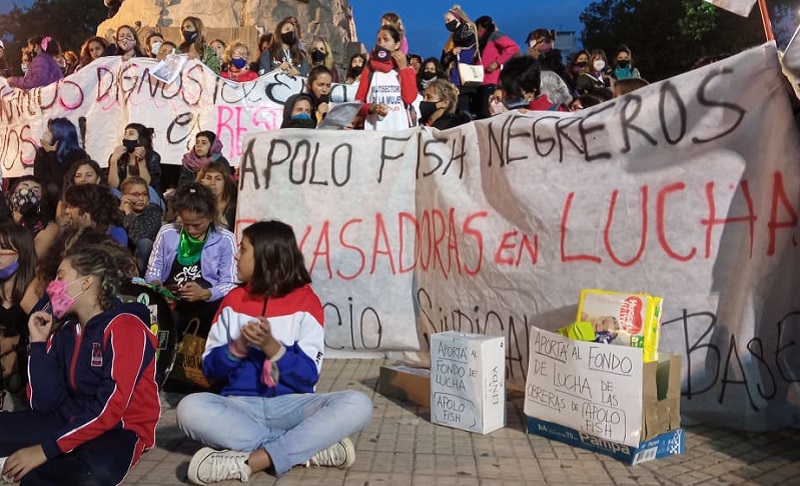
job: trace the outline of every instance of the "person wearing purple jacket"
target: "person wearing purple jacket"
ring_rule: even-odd
[[[49,36],[38,36],[28,39],[28,45],[35,54],[33,61],[29,64],[25,75],[21,77],[12,77],[8,78],[8,85],[12,87],[23,89],[30,89],[49,85],[63,78],[63,73],[54,58],[62,50],[58,41]]]

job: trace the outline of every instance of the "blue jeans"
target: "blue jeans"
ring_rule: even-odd
[[[372,402],[364,393],[350,390],[322,394],[289,394],[270,398],[238,396],[224,396],[208,393],[190,394],[179,403],[177,411],[178,425],[189,437],[213,447],[249,452],[264,448],[269,455],[277,477],[289,472],[293,466],[304,463],[316,453],[357,432],[369,424],[372,413]]]

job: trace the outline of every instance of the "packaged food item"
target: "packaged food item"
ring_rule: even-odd
[[[596,341],[611,344],[642,348],[644,362],[654,361],[658,359],[658,343],[660,335],[663,302],[662,298],[643,293],[626,293],[595,289],[583,289],[581,295],[576,320],[590,322],[596,334]]]
[[[573,340],[591,342],[595,341],[597,337],[591,322],[577,321],[556,331],[556,333]]]

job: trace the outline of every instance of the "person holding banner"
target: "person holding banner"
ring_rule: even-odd
[[[249,49],[245,44],[239,41],[234,41],[225,49],[223,57],[223,65],[225,68],[220,75],[222,78],[237,82],[245,82],[254,80],[258,78],[258,73],[250,69],[249,58]]]
[[[77,70],[79,70],[99,58],[108,55],[108,42],[105,38],[97,36],[99,37],[92,37],[85,41],[80,50],[79,64]]]
[[[416,124],[410,113],[415,110],[411,105],[417,98],[418,92],[414,70],[408,65],[406,55],[400,51],[401,34],[393,26],[385,25],[379,29],[376,44],[371,53],[369,62],[362,72],[355,99],[364,103],[359,115],[365,118],[364,129],[389,131],[406,129]]]
[[[262,52],[259,61],[259,76],[278,69],[288,76],[292,77],[308,75],[308,65],[306,52],[302,48],[295,23],[289,18],[284,18],[276,27],[270,47]]]
[[[211,69],[215,74],[219,75],[221,69],[220,60],[212,47],[206,43],[204,35],[204,25],[201,19],[191,16],[185,18],[181,24],[181,33],[183,41],[178,47],[176,52],[187,54],[189,59],[197,59]]]
[[[136,57],[145,57],[141,49],[137,33],[134,28],[128,25],[122,25],[117,29],[116,36],[116,54],[120,56],[124,62]]]
[[[191,459],[187,473],[191,483],[203,485],[233,478],[246,483],[256,471],[271,470],[278,476],[284,476],[296,465],[348,468],[355,462],[355,448],[348,436],[366,427],[371,420],[372,402],[364,393],[352,390],[315,394],[315,386],[319,379],[324,350],[324,313],[320,300],[311,287],[311,280],[291,226],[275,220],[258,222],[244,229],[236,260],[238,278],[243,283],[225,297],[211,327],[203,357],[203,371],[209,379],[227,381],[220,395],[205,392],[188,395],[177,406],[177,424],[189,437],[211,446],[200,449]]]
[[[23,77],[11,77],[7,79],[8,85],[12,87],[26,90],[38,87],[42,87],[54,83],[63,78],[63,74],[54,57],[61,52],[61,47],[58,41],[49,36],[39,36],[28,39],[28,47],[35,57],[28,65]]]

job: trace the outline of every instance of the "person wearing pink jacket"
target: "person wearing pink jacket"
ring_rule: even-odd
[[[502,66],[515,55],[519,52],[520,48],[514,41],[497,29],[491,17],[487,16],[482,16],[475,21],[478,32],[478,40],[482,64],[484,68],[484,82],[479,91],[479,96],[481,100],[481,112],[478,118],[485,118],[489,116],[488,105],[488,100],[498,83]]]

